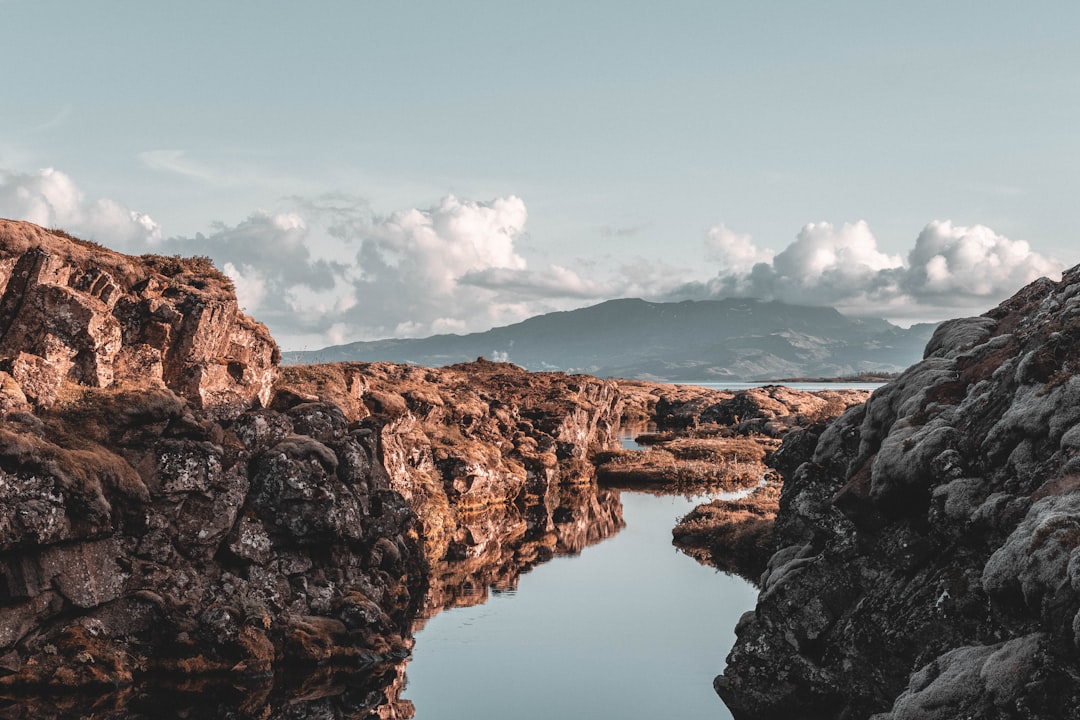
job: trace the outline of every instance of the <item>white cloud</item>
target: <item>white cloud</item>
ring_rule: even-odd
[[[58,228],[118,250],[142,252],[161,239],[161,229],[152,218],[109,199],[88,200],[70,177],[51,167],[31,173],[0,171],[0,216],[18,220],[26,220],[48,228]]]
[[[574,271],[558,265],[550,265],[546,270],[538,271],[497,267],[468,272],[460,278],[460,283],[499,292],[503,297],[523,299],[552,298],[573,298],[588,299],[608,296],[613,288],[605,284],[585,279]]]
[[[1057,276],[1061,265],[1035,252],[1026,242],[1008,239],[983,226],[962,227],[943,220],[927,224],[906,255],[883,252],[866,223],[808,223],[780,253],[758,245],[751,236],[718,224],[704,238],[704,256],[719,269],[709,281],[685,283],[691,272],[646,257],[563,258],[538,267],[530,267],[517,245],[526,235],[528,212],[524,200],[513,195],[480,202],[449,195],[433,205],[377,214],[363,199],[342,194],[290,199],[287,211],[256,211],[237,224],[215,223],[206,234],[165,239],[153,219],[110,199],[88,199],[70,177],[54,169],[32,173],[0,172],[0,214],[65,230],[123,251],[210,256],[234,282],[240,303],[251,315],[266,323],[284,348],[310,348],[361,339],[473,332],[519,321],[533,315],[618,297],[682,299],[692,297],[755,297],[799,304],[830,305],[850,314],[875,314],[891,318],[941,319],[985,310],[1040,275]],[[186,160],[179,150],[144,154],[143,161],[182,173]]]
[[[906,258],[881,252],[867,224],[862,221],[837,227],[827,223],[806,224],[793,242],[771,259],[750,265],[749,257],[765,257],[767,252],[758,250],[748,235],[737,235],[722,225],[709,232],[705,243],[711,255],[737,259],[724,263],[717,275],[704,285],[687,285],[672,294],[680,296],[749,297],[810,305],[830,305],[850,314],[944,319],[968,312],[970,308],[987,309],[1040,276],[1060,276],[1062,265],[1033,251],[1027,242],[1010,240],[984,226],[962,227],[947,221],[933,221],[924,228]]]
[[[755,264],[771,262],[774,256],[773,251],[759,248],[754,244],[750,235],[736,233],[723,224],[712,227],[707,233],[705,244],[707,259],[717,262],[724,269],[731,273],[748,272]]]
[[[1033,252],[1028,242],[1011,240],[980,224],[972,227],[954,226],[950,221],[934,221],[927,225],[920,234],[908,258],[909,269],[906,275],[904,289],[911,294],[924,297],[939,298],[963,297],[979,298],[999,293],[1004,289],[1016,289],[1041,276],[1056,275],[1062,269],[1058,264]]]
[[[512,196],[481,202],[447,196],[431,208],[411,208],[376,216],[362,200],[341,195],[297,202],[294,213],[257,212],[235,226],[216,225],[212,233],[191,238],[173,238],[164,243],[171,253],[208,255],[227,266],[241,301],[251,314],[267,323],[283,346],[288,348],[325,342],[481,330],[506,321],[513,322],[532,314],[533,306],[466,281],[468,277],[492,271],[525,272],[526,263],[514,246],[524,231],[528,211],[522,199]]]

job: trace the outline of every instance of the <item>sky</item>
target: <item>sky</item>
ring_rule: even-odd
[[[847,314],[881,316],[902,324],[982,313],[1032,280],[1080,263],[1075,231],[1080,219],[1080,4],[1072,2],[957,2],[590,0],[411,2],[407,0],[168,2],[124,0],[0,0],[4,78],[0,100],[0,215],[57,227],[124,252],[207,255],[234,281],[242,307],[269,327],[283,349],[314,349],[355,340],[470,332],[618,297],[673,300],[736,296],[836,307]]]

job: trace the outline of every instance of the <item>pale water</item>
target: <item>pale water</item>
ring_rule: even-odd
[[[626,528],[576,556],[559,556],[522,576],[515,591],[493,592],[487,603],[439,612],[418,634],[402,697],[415,703],[417,720],[543,719],[558,718],[641,720],[668,717],[684,720],[731,718],[712,688],[712,679],[723,670],[739,617],[754,606],[757,592],[748,582],[701,565],[671,546],[671,531],[678,519],[709,498],[621,492]],[[858,389],[874,391],[885,383],[783,383],[789,388],[805,391]],[[762,383],[703,382],[687,383],[731,392],[760,387]],[[625,449],[641,449],[633,437],[652,428],[643,427],[622,433],[618,440]]]
[[[774,385],[780,385],[795,390],[807,392],[814,392],[834,390],[862,390],[873,391],[885,385],[885,382],[848,382],[806,382],[772,383]],[[754,382],[686,382],[679,385],[689,385],[733,392],[761,387],[768,383]]]
[[[417,720],[439,720],[616,718],[626,720],[670,717],[684,720],[728,718],[730,714],[711,688],[714,676],[722,672],[740,615],[753,607],[757,591],[747,582],[700,565],[671,546],[671,530],[679,518],[705,499],[622,492],[624,530],[576,556],[560,556],[522,576],[515,592],[494,593],[486,604],[442,611],[418,633],[403,698],[414,701]]]

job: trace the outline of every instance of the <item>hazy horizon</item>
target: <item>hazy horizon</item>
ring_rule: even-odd
[[[528,320],[549,313],[539,313],[505,325],[497,326],[483,330],[463,332],[434,333],[430,335],[407,337],[393,337],[373,338],[365,340],[348,340],[342,343],[336,343],[323,347],[330,347],[342,345],[349,345],[354,343],[428,339],[442,335],[454,337],[462,337],[470,335],[481,334],[488,330],[520,324]],[[727,298],[715,297],[696,300],[653,300],[637,297],[623,297],[603,300],[580,307],[567,310],[558,310],[550,312],[564,313],[622,300],[639,300],[652,303],[675,302],[701,302],[705,301],[720,302],[727,300],[745,300],[764,303],[773,301],[756,298]],[[848,313],[840,314],[855,319],[882,320],[898,328],[907,330],[917,325],[931,325],[940,323],[944,320],[917,320],[903,324],[893,320],[873,315],[859,315]],[[282,346],[283,352],[307,352],[324,348],[302,348]],[[833,309],[828,305],[808,306],[792,305],[796,307],[813,307]]]

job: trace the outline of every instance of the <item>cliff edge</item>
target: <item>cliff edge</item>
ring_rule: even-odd
[[[103,388],[126,384],[169,388],[197,406],[210,412],[238,412],[256,400],[267,404],[281,353],[265,327],[241,313],[230,281],[205,259],[146,255],[136,258],[29,223],[0,220],[0,371],[0,381],[12,378],[19,386],[0,385],[6,404],[25,402],[36,409],[52,406],[67,384]]]
[[[986,315],[943,323],[928,344],[924,359],[841,417],[822,434],[809,459],[787,474],[775,529],[778,548],[763,576],[757,607],[741,619],[726,671],[714,685],[737,718],[868,718],[883,720],[951,718],[1073,718],[1080,703],[1080,404],[1080,266],[1065,273],[1061,282],[1038,280]]]

